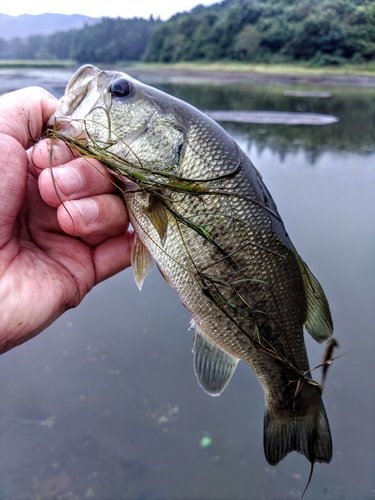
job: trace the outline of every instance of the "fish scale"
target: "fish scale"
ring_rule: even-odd
[[[259,173],[242,150],[218,124],[188,104],[143,84],[120,72],[104,72],[92,66],[83,66],[72,79],[55,115],[61,133],[75,137],[86,137],[88,148],[94,152],[107,143],[106,153],[101,160],[125,179],[124,199],[135,234],[132,257],[135,279],[140,288],[154,261],[168,283],[173,287],[192,316],[192,327],[195,331],[193,350],[194,369],[199,383],[210,395],[219,395],[227,385],[240,359],[244,360],[255,372],[265,392],[264,447],[266,459],[274,466],[292,450],[304,454],[311,463],[331,461],[332,452],[331,435],[318,384],[312,381],[303,335],[303,326],[320,343],[332,335],[332,322],[327,300],[321,287],[295,249],[288,236],[276,206]],[[107,161],[109,155],[115,164]]]

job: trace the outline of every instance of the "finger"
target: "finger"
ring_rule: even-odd
[[[30,163],[30,171],[34,168],[35,172],[32,172],[37,176],[40,174],[42,170],[65,164],[72,160],[78,156],[74,151],[61,141],[53,141],[50,139],[45,139],[40,141],[32,148],[27,151]]]
[[[106,193],[114,193],[117,188],[117,179],[109,173],[105,167],[99,162],[93,159],[76,158],[64,165],[50,169],[43,170],[39,177],[39,189],[42,197],[45,202],[52,206],[57,207],[63,202],[70,200],[75,200],[94,196]]]
[[[19,90],[5,94],[0,97],[0,132],[15,138],[25,149],[33,145],[34,142],[40,138],[44,125],[48,119],[55,111],[58,101],[44,89],[37,87],[31,87]]]
[[[131,265],[131,250],[134,233],[129,231],[124,234],[107,240],[95,248],[93,252],[93,260],[95,268],[96,280],[96,284],[118,273]]]
[[[128,215],[122,199],[118,195],[104,194],[98,196],[71,201],[67,201],[58,207],[57,216],[60,227],[68,234],[79,237],[86,243],[91,246],[95,246],[112,237],[122,235],[126,232],[129,224]]]

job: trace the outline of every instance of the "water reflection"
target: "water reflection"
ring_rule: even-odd
[[[187,330],[190,317],[155,269],[147,279],[141,293],[137,289],[128,270],[95,288],[77,309],[68,312],[40,336],[0,358],[0,499],[5,500],[76,500],[85,498],[147,500],[275,500],[300,497],[309,475],[309,463],[294,452],[275,468],[265,462],[262,443],[263,395],[257,379],[245,365],[240,363],[229,386],[219,398],[210,398],[197,385],[193,372],[191,351],[192,333]],[[331,366],[323,398],[331,425],[334,444],[334,457],[330,465],[317,465],[305,499],[368,500],[375,496],[375,443],[374,428],[375,406],[375,334],[375,265],[375,204],[374,145],[371,141],[374,110],[373,92],[369,90],[340,91],[332,88],[333,98],[305,101],[310,111],[340,115],[340,123],[324,127],[324,134],[313,128],[225,124],[259,169],[276,202],[294,243],[322,284],[330,300],[341,353],[352,351]],[[282,96],[282,89],[247,89],[243,86],[210,87],[174,86],[175,93],[206,109],[287,109],[295,109],[297,98]],[[306,337],[312,366],[319,364],[324,349]],[[65,85],[44,73],[41,77],[46,84],[51,80],[54,89]],[[207,435],[212,441],[208,447],[201,447],[201,439]],[[11,85],[24,86],[27,77]]]
[[[48,69],[48,70],[41,68],[0,68],[0,95],[21,88],[32,86],[40,86],[46,89],[57,97],[61,97],[65,90],[66,84],[76,69],[72,67],[73,68],[61,69]]]
[[[288,152],[295,152],[302,148],[307,151],[312,163],[325,151],[338,151],[359,153],[364,155],[375,153],[375,89],[347,89],[335,88],[331,90],[332,97],[322,99],[300,96],[285,95],[280,87],[266,87],[253,86],[249,87],[242,84],[210,87],[206,85],[199,85],[199,92],[195,86],[166,84],[161,86],[164,90],[189,102],[200,109],[225,110],[245,110],[258,111],[263,110],[320,113],[339,117],[339,122],[329,125],[329,131],[324,127],[306,126],[302,128],[297,126],[270,125],[266,127],[262,125],[252,124],[226,124],[226,128],[235,134],[240,133],[250,143],[255,143],[261,148],[267,147],[279,154],[281,158]]]

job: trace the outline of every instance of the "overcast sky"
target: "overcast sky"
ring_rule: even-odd
[[[16,16],[23,14],[59,13],[66,14],[82,14],[93,17],[118,17],[129,18],[134,16],[148,18],[151,14],[155,17],[159,16],[165,20],[172,16],[174,13],[189,10],[199,4],[209,5],[216,2],[211,0],[126,0],[103,2],[104,1],[80,0],[65,0],[54,3],[43,0],[23,1],[25,0],[7,1],[4,0],[0,9],[0,13]]]

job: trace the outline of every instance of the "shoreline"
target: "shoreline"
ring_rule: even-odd
[[[375,87],[375,70],[371,67],[363,68],[350,66],[318,68],[301,65],[275,64],[244,64],[232,62],[202,63],[198,62],[165,64],[159,64],[124,61],[116,64],[100,63],[94,63],[98,68],[122,71],[136,78],[146,77],[154,82],[161,81],[170,83],[213,84],[231,84],[242,83],[258,85],[272,85],[296,87],[301,86],[329,86],[370,88]],[[34,68],[43,69],[62,69],[71,70],[72,74],[82,65],[74,61],[64,60],[0,60],[0,69],[22,69],[29,70]]]
[[[140,78],[146,76],[155,80],[161,79],[170,83],[190,83],[194,84],[203,83],[239,83],[290,86],[294,87],[300,85],[307,86],[328,86],[375,87],[375,75],[365,74],[340,74],[331,72],[311,71],[285,72],[280,68],[281,71],[271,71],[243,70],[228,70],[220,68],[207,69],[183,68],[173,67],[169,68],[165,67],[155,68],[156,67],[136,66],[116,66],[116,69],[120,69],[135,78]]]

